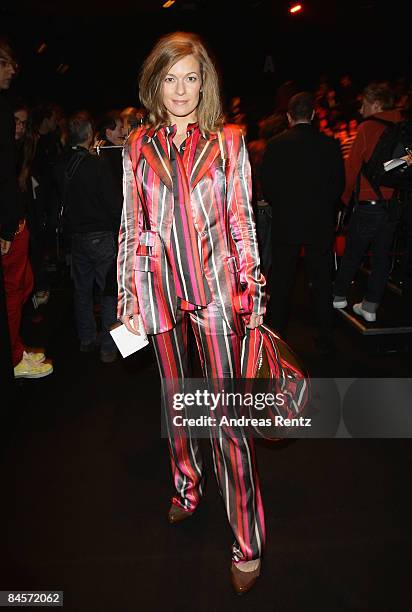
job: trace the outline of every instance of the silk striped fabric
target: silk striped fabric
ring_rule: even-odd
[[[239,282],[243,283],[250,295],[254,314],[264,314],[266,308],[265,291],[265,279],[261,273],[254,217],[251,205],[251,177],[248,156],[242,133],[237,126],[226,126],[220,134],[200,135],[183,157],[182,169],[186,173],[196,241],[189,248],[200,248],[202,270],[213,299],[227,325],[239,335],[244,335],[244,324],[235,307],[235,298],[239,291]],[[168,148],[166,129],[155,130],[142,127],[132,132],[124,151],[124,203],[119,239],[118,274],[119,295],[118,304],[118,316],[141,313],[147,334],[157,334],[172,329],[176,321],[176,312],[179,304],[171,261],[171,235],[174,213],[173,173]]]
[[[176,126],[166,128],[169,157],[171,162],[173,173],[174,215],[171,234],[171,263],[173,271],[177,296],[180,300],[180,308],[193,310],[205,306],[213,300],[204,274],[202,264],[203,258],[201,242],[195,228],[190,199],[190,188],[187,176],[190,176],[197,144],[200,134],[199,127],[195,124],[188,127],[187,138],[182,145],[183,159],[173,140],[176,133]]]
[[[265,521],[255,456],[253,439],[247,438],[240,428],[221,427],[218,431],[218,436],[211,438],[215,474],[231,528],[235,537],[232,549],[232,559],[236,562],[260,558],[265,542]],[[178,311],[175,329],[150,337],[154,347],[162,379],[179,379],[179,384],[190,375],[188,355],[188,328],[189,322],[194,333],[204,375],[212,384],[219,384],[214,391],[220,391],[222,379],[226,379],[229,391],[232,379],[241,377],[241,338],[229,328],[222,318],[216,305],[212,303],[207,308],[192,312]],[[172,503],[188,511],[194,511],[201,500],[204,480],[203,463],[197,439],[191,437],[190,428],[174,427],[172,402],[166,393],[163,398],[163,408],[166,412],[166,420],[169,424],[169,447],[175,493]],[[169,393],[173,387],[173,381],[167,388]]]

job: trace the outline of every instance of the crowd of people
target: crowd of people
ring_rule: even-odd
[[[260,239],[262,269],[273,285],[276,297],[270,303],[272,324],[282,335],[286,330],[289,298],[300,248],[304,248],[306,265],[318,322],[319,336],[314,340],[319,349],[328,352],[334,351],[332,307],[339,310],[348,306],[347,295],[355,274],[371,246],[371,272],[363,302],[352,305],[354,313],[370,323],[376,321],[376,313],[383,296],[391,266],[390,254],[396,231],[401,223],[405,224],[407,236],[402,277],[402,306],[399,313],[404,319],[410,318],[411,262],[411,208],[409,204],[412,185],[405,182],[402,189],[373,185],[365,174],[365,165],[371,158],[386,130],[396,138],[396,125],[402,126],[399,156],[404,157],[405,167],[412,159],[407,144],[411,142],[411,95],[397,96],[388,82],[378,82],[367,85],[360,94],[346,99],[346,104],[336,105],[333,91],[326,95],[303,93],[290,97],[285,115],[278,113],[262,121],[260,138],[248,144],[254,172],[258,235]],[[342,214],[339,207],[352,212],[346,238],[346,248],[332,286],[337,221]]]
[[[1,95],[2,159],[3,163],[1,221],[2,263],[12,363],[15,378],[39,378],[53,373],[53,365],[41,351],[26,350],[20,332],[23,306],[31,297],[34,309],[48,302],[50,295],[50,273],[64,262],[70,262],[73,282],[76,319],[81,351],[93,351],[99,341],[101,361],[110,362],[118,355],[108,330],[116,320],[117,289],[115,259],[117,250],[115,237],[119,230],[122,201],[122,153],[125,137],[141,123],[144,112],[142,108],[129,107],[104,113],[97,117],[81,111],[68,117],[58,104],[43,103],[31,108],[20,98],[11,103]],[[18,71],[17,62],[8,43],[3,41],[0,48],[1,93],[6,92]],[[95,297],[101,298],[103,331],[97,335],[93,311]],[[101,242],[99,251],[97,239],[108,238]],[[40,320],[36,313],[32,321]],[[83,239],[88,235],[89,244]]]
[[[1,212],[2,253],[13,364],[15,377],[42,377],[54,371],[51,362],[40,352],[26,351],[19,332],[23,305],[31,297],[35,309],[48,302],[50,295],[49,273],[64,261],[70,263],[80,351],[91,351],[100,345],[100,359],[105,362],[115,361],[117,352],[108,330],[116,321],[117,284],[116,271],[117,244],[123,200],[122,150],[129,134],[146,120],[145,107],[110,110],[93,117],[84,110],[68,117],[61,105],[45,102],[30,109],[22,98],[13,102],[13,142],[5,142],[4,155],[8,155],[15,175],[14,212]],[[411,96],[406,79],[369,88],[369,96],[386,98],[365,111],[365,93],[355,87],[349,75],[342,75],[336,88],[331,87],[326,76],[321,76],[318,89],[297,103],[297,111],[290,107],[290,102],[299,91],[291,80],[278,88],[273,112],[250,125],[239,97],[232,98],[225,114],[225,122],[237,124],[245,136],[252,169],[253,189],[252,195],[260,250],[261,268],[266,277],[269,300],[267,317],[280,333],[286,333],[288,305],[299,249],[304,246],[319,324],[318,346],[332,347],[333,316],[327,304],[332,290],[332,260],[337,203],[342,195],[345,205],[351,202],[363,155],[357,138],[359,126],[370,115],[377,114],[396,122],[410,115]],[[374,269],[365,299],[354,311],[370,322],[375,320],[388,275],[388,254],[401,213],[399,206],[383,241],[382,252],[375,248],[373,254]],[[346,307],[348,288],[374,235],[354,238],[352,230],[335,285],[335,299],[330,302],[336,308]],[[0,52],[3,94],[9,88],[18,70],[12,49],[2,41]],[[93,312],[95,298],[102,300],[101,334],[97,332]],[[362,202],[376,201],[376,195],[367,188],[363,177],[358,200]],[[375,125],[367,147],[369,156],[383,129],[383,125]],[[357,217],[369,218],[369,211],[358,206]],[[6,96],[2,96],[2,117],[7,115]],[[394,191],[386,190],[383,199],[390,201]],[[333,157],[335,166],[327,176],[327,167]],[[347,164],[346,188],[342,160]],[[5,118],[3,133],[11,129]],[[12,232],[9,220],[19,223]],[[314,141],[310,144],[304,140],[310,133]],[[354,162],[353,145],[356,141],[357,158]],[[293,140],[293,134],[298,132],[303,139]],[[310,125],[312,130],[302,130],[302,124]],[[410,291],[405,278],[405,296]],[[326,146],[324,157],[318,148]]]

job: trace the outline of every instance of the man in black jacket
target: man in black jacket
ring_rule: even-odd
[[[99,121],[97,126],[98,130],[97,136],[98,140],[98,153],[106,165],[107,171],[111,172],[114,178],[116,187],[120,196],[119,200],[121,205],[119,211],[119,230],[120,228],[120,223],[123,199],[122,195],[123,191],[123,170],[122,155],[125,139],[123,131],[123,124],[119,111],[110,111],[103,116]]]
[[[100,356],[103,362],[113,361],[116,357],[116,348],[109,332],[110,328],[116,321],[117,300],[115,296],[104,295],[107,274],[116,256],[116,243],[118,230],[119,204],[118,200],[119,196],[112,177],[106,170],[98,156],[90,154],[89,149],[93,141],[93,129],[91,120],[87,113],[79,112],[72,116],[68,123],[70,143],[71,147],[67,157],[56,165],[56,176],[65,210],[65,223],[71,238],[72,275],[74,286],[74,299],[77,328],[81,352],[88,352],[94,349],[96,341],[96,327],[93,310],[94,282],[101,292],[101,314],[102,328]]]
[[[291,98],[288,108],[288,118],[290,129],[269,142],[263,161],[261,178],[263,194],[272,206],[272,240],[273,248],[271,314],[273,327],[283,335],[287,324],[289,297],[294,282],[300,249],[304,246],[306,270],[310,281],[319,334],[316,340],[316,346],[322,352],[330,352],[333,348],[332,274],[335,213],[335,205],[344,188],[344,168],[338,142],[318,132],[311,124],[315,114],[313,96],[307,92],[301,92]]]
[[[125,139],[124,134],[123,122],[119,111],[114,110],[107,113],[101,118],[98,124],[98,135],[97,152],[107,172],[113,177],[113,184],[116,191],[116,199],[119,204],[118,217],[116,228],[116,234],[119,234],[123,202],[123,163],[122,156]],[[117,257],[113,263],[108,273],[106,282],[105,295],[118,296],[117,275]]]

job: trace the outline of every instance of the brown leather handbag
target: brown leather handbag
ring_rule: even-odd
[[[267,405],[261,414],[261,418],[268,419],[273,423],[273,427],[266,427],[255,426],[254,430],[261,437],[274,441],[286,436],[293,436],[293,431],[297,431],[295,424],[304,414],[309,402],[310,394],[310,382],[307,373],[298,358],[290,347],[272,330],[265,324],[251,330],[247,329],[247,333],[243,340],[242,353],[242,377],[249,379],[254,379],[258,381],[255,386],[282,398],[281,404]],[[274,424],[280,420],[285,423],[291,422],[294,418],[294,425],[290,426],[287,424],[280,427]]]

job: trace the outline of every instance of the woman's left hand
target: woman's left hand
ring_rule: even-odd
[[[250,329],[254,329],[260,326],[263,322],[263,315],[253,314],[251,314],[250,319],[246,327]]]

